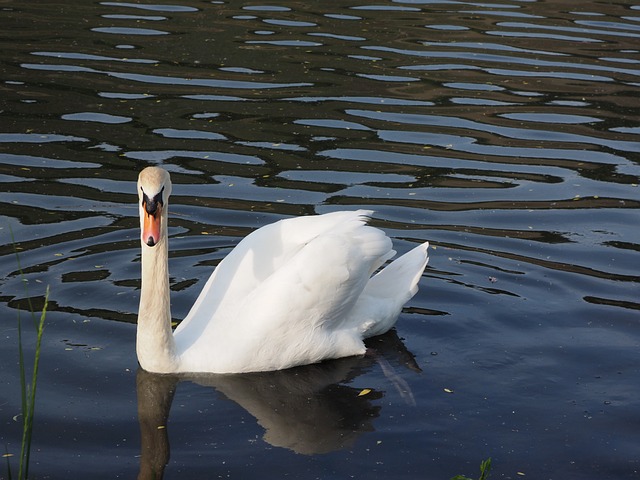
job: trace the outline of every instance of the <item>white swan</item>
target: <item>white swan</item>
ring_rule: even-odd
[[[142,283],[137,333],[137,353],[140,364],[145,370],[158,373],[202,372],[217,373],[234,373],[278,370],[328,359],[365,354],[363,339],[384,333],[392,327],[403,306],[417,291],[417,284],[428,261],[428,242],[418,246],[373,276],[374,272],[395,254],[389,239],[381,230],[365,225],[371,211],[345,211],[283,220],[261,228],[248,235],[215,269],[187,316],[172,334],[169,294],[167,216],[171,184],[169,174],[159,167],[147,167],[139,174],[138,186],[142,257]]]

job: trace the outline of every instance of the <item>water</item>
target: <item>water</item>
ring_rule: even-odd
[[[180,3],[72,2],[5,2],[0,12],[2,59],[0,150],[1,357],[0,444],[16,457],[19,451],[17,336],[18,308],[22,311],[28,353],[32,348],[24,289],[13,252],[11,230],[35,308],[41,306],[47,284],[51,291],[43,349],[31,469],[34,478],[130,478],[160,468],[171,450],[164,478],[346,478],[447,479],[456,474],[475,475],[481,459],[493,457],[492,478],[638,478],[639,291],[640,125],[640,8],[629,2],[496,1],[492,3],[424,0],[384,2],[279,3],[207,2]],[[389,232],[399,253],[426,239],[434,246],[431,263],[393,333],[371,343],[377,355],[277,373],[239,377],[178,379],[149,376],[137,371],[135,336],[140,268],[135,181],[140,168],[160,164],[172,172],[171,242],[172,308],[176,321],[184,316],[214,266],[247,232],[283,217],[362,207],[377,210],[373,224]]]

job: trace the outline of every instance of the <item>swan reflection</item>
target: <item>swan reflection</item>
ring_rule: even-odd
[[[371,402],[383,398],[384,392],[374,390],[366,391],[346,385],[378,364],[386,376],[407,402],[411,403],[413,398],[408,384],[396,374],[391,365],[400,363],[413,370],[420,371],[412,355],[406,349],[395,333],[391,331],[368,342],[371,354],[361,357],[351,357],[281,371],[245,374],[223,375],[202,374],[190,375],[169,375],[153,374],[139,368],[137,375],[138,412],[141,434],[141,455],[139,479],[161,479],[170,454],[167,423],[177,384],[182,381],[190,381],[206,387],[211,387],[249,412],[265,430],[263,439],[271,445],[289,449],[297,453],[308,455],[324,453],[351,446],[362,433],[373,431],[373,420],[379,416],[381,407]]]

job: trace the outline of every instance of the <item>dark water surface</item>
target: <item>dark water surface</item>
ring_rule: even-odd
[[[640,432],[640,7],[631,2],[494,0],[488,3],[446,0],[293,2],[224,2],[8,1],[0,3],[0,385],[0,446],[16,460],[19,450],[18,309],[25,311],[27,296],[12,249],[12,230],[30,295],[39,308],[47,285],[51,291],[42,355],[31,470],[34,478],[132,478],[160,468],[171,450],[164,478],[447,479],[456,474],[475,475],[481,459],[493,457],[492,478],[571,479],[638,479]],[[371,343],[376,355],[269,374],[182,379],[138,373],[135,342],[140,266],[135,181],[140,168],[162,164],[173,176],[170,260],[173,316],[182,319],[215,264],[249,231],[280,218],[361,207],[377,210],[373,224],[388,231],[400,253],[425,240],[433,242],[431,263],[393,333]],[[28,353],[33,352],[31,321],[22,313]]]

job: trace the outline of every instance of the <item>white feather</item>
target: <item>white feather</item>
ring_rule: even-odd
[[[395,254],[389,238],[380,230],[367,225],[371,211],[359,210],[287,219],[262,227],[249,235],[217,266],[188,314],[174,332],[174,346],[160,348],[155,355],[168,357],[167,362],[140,358],[140,351],[148,352],[151,348],[138,348],[140,362],[155,371],[232,373],[275,370],[330,359],[365,353],[364,338],[383,333],[393,326],[402,307],[416,292],[417,285],[428,260],[427,243],[419,246],[371,277],[374,272]],[[144,312],[145,317],[167,318],[166,312]],[[145,305],[158,305],[166,308],[167,302],[144,302]],[[143,263],[145,250],[154,249],[143,244]]]

